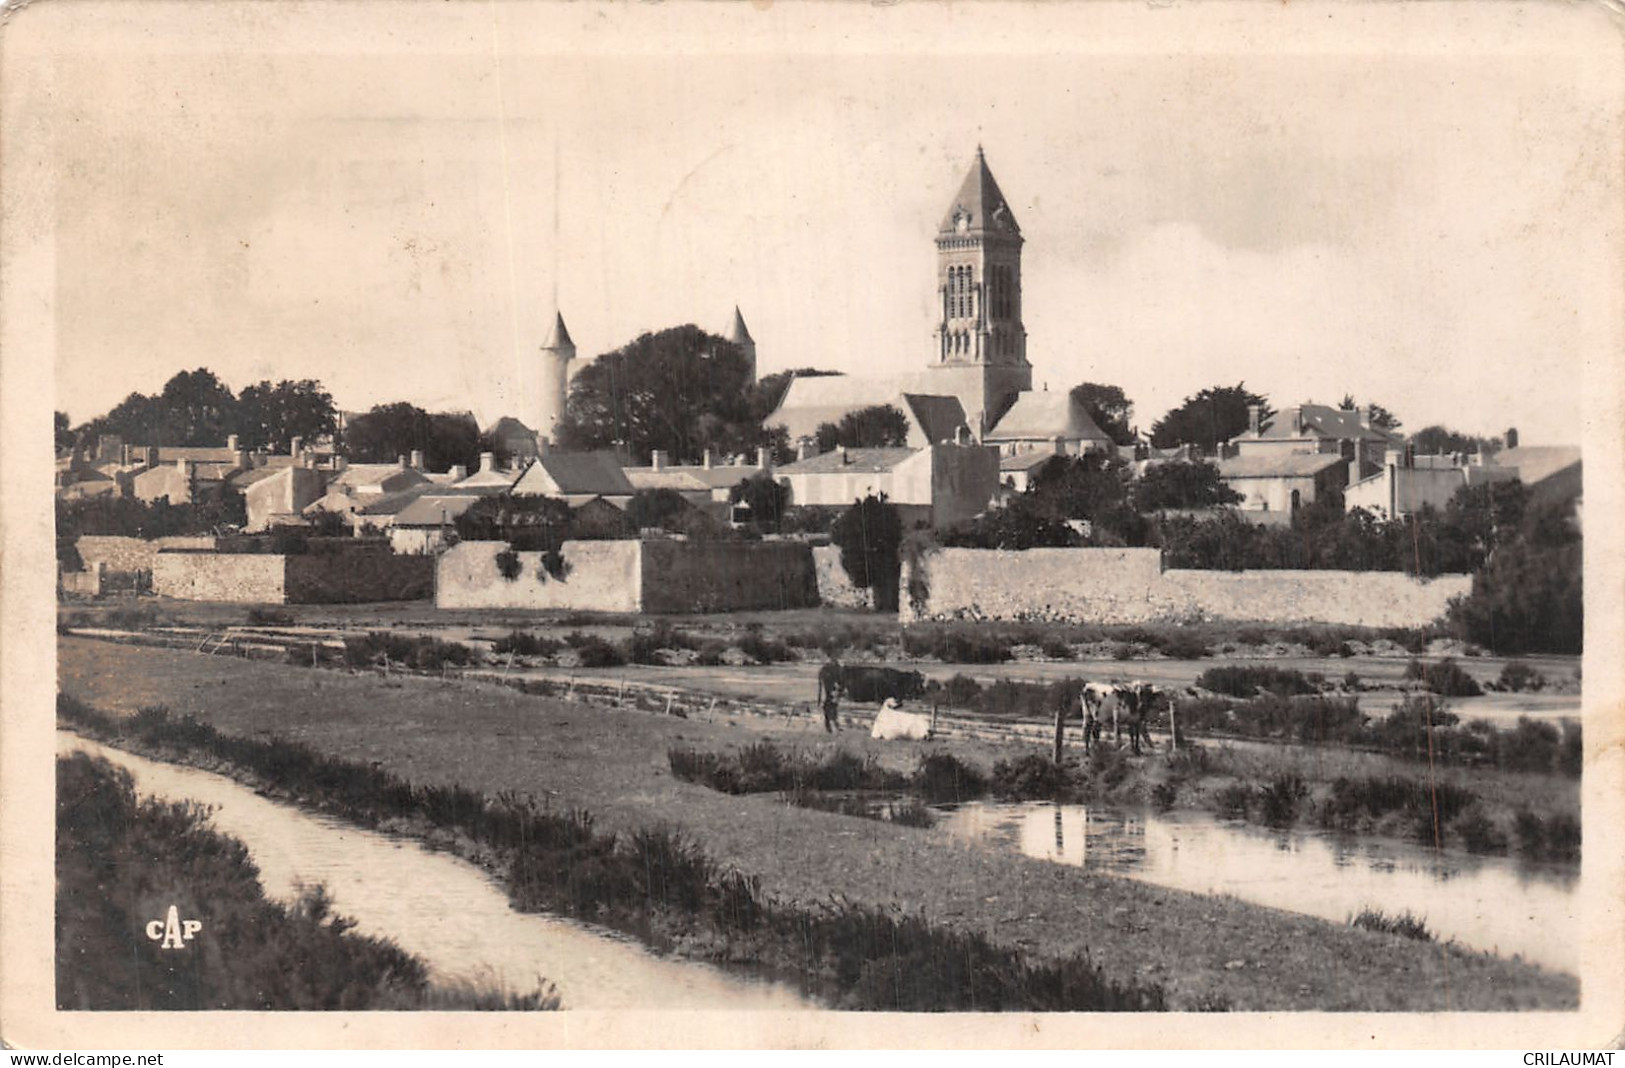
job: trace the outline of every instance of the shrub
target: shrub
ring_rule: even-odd
[[[564,648],[564,643],[547,636],[514,630],[507,635],[496,640],[492,645],[493,654],[515,654],[529,656],[552,656]]]
[[[579,665],[585,668],[622,667],[627,661],[626,655],[619,646],[597,636],[583,636],[579,642],[573,642]]]
[[[1066,642],[1055,639],[1048,639],[1041,644],[1040,649],[1043,656],[1052,660],[1072,660],[1074,655],[1072,647]]]
[[[1422,919],[1407,911],[1391,916],[1378,909],[1367,908],[1349,920],[1350,926],[1361,929],[1396,935],[1418,941],[1433,942],[1435,937]]]
[[[1009,642],[970,624],[953,624],[942,626],[911,626],[904,629],[902,639],[903,649],[908,655],[916,657],[933,657],[945,663],[997,663],[1010,660],[1012,656]]]
[[[1277,773],[1271,780],[1259,789],[1260,812],[1263,822],[1273,827],[1288,827],[1296,822],[1300,803],[1308,796],[1308,787],[1300,775],[1289,773]]]
[[[1454,828],[1468,852],[1476,854],[1501,854],[1506,852],[1508,844],[1506,836],[1487,815],[1483,810],[1475,805],[1470,808],[1455,821]]]
[[[723,656],[728,647],[726,643],[715,640],[705,641],[701,646],[695,660],[696,664],[703,666],[716,666],[723,663]]]
[[[247,624],[257,626],[294,626],[295,620],[291,613],[279,610],[267,608],[251,608],[247,615]]]
[[[920,801],[915,798],[889,804],[887,808],[887,818],[890,822],[904,826],[920,828],[929,828],[935,824],[936,818],[933,812]]]
[[[740,650],[758,664],[768,664],[791,661],[796,658],[794,652],[783,642],[765,635],[759,626],[752,626],[736,643]]]
[[[1254,799],[1254,791],[1243,783],[1230,783],[1214,794],[1214,808],[1224,818],[1244,820],[1248,818],[1251,805]]]
[[[992,768],[991,789],[998,798],[1008,800],[1066,800],[1072,793],[1072,782],[1064,769],[1045,757],[1030,753],[1012,762],[1000,760]]]
[[[929,803],[960,802],[977,797],[986,792],[988,785],[986,777],[975,768],[946,753],[933,753],[923,757],[909,784]]]
[[[1446,658],[1434,665],[1426,665],[1414,659],[1408,662],[1404,676],[1408,680],[1420,679],[1429,692],[1445,696],[1479,696],[1483,692],[1478,683],[1451,658]]]
[[[1152,644],[1167,658],[1179,660],[1193,660],[1205,658],[1211,655],[1211,650],[1205,642],[1193,635],[1178,631],[1160,637]]]
[[[519,554],[510,548],[498,551],[495,555],[495,562],[498,572],[505,581],[516,581],[521,573],[522,565]]]
[[[1317,692],[1316,688],[1301,671],[1258,665],[1223,665],[1207,669],[1198,676],[1194,683],[1197,688],[1247,699],[1262,691],[1282,696],[1305,695]]]
[[[1501,690],[1511,692],[1537,692],[1544,688],[1547,681],[1542,673],[1524,661],[1512,660],[1504,666],[1498,677],[1497,684]]]

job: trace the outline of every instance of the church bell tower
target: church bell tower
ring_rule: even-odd
[[[1021,320],[1021,231],[978,146],[973,164],[944,217],[936,237],[940,320],[935,332],[936,352],[932,367],[944,372],[946,392],[958,393],[973,424],[979,414],[983,423],[1001,414],[1018,393],[1031,390],[1031,368],[1026,355],[1026,333]]]

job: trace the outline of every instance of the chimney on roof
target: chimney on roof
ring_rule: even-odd
[[[122,444],[120,455],[120,467],[127,467],[131,466],[132,458],[132,447],[128,444]]]
[[[1508,450],[1516,450],[1519,446],[1519,434],[1517,428],[1509,428],[1505,434],[1505,448]]]
[[[707,470],[713,469],[715,460],[714,456],[714,452],[712,448],[706,448],[703,452],[703,468]]]
[[[296,458],[300,456],[303,448],[303,438],[300,436],[293,436],[290,441],[290,455]]]
[[[159,463],[159,451],[157,446],[144,446],[143,455],[144,464],[149,468],[154,467]]]
[[[406,469],[408,465],[408,458],[404,453],[397,456],[397,467],[402,470]]]
[[[1259,404],[1248,404],[1249,421],[1248,426],[1249,431],[1254,437],[1261,435],[1261,428],[1262,406]]]
[[[549,455],[552,451],[552,444],[546,435],[538,435],[536,441],[536,449],[538,457]]]
[[[667,463],[667,452],[663,450],[653,450],[651,456],[651,469],[657,472],[665,470]]]
[[[493,472],[495,468],[494,461],[495,457],[493,452],[482,452],[480,455],[480,471],[483,473]]]
[[[414,449],[410,455],[410,468],[421,471],[424,465],[424,455],[422,449]]]
[[[1371,429],[1373,424],[1372,419],[1372,409],[1370,405],[1359,409],[1359,423],[1362,429]]]
[[[1290,408],[1290,422],[1291,434],[1296,435],[1301,434],[1303,430],[1303,409],[1301,405]]]
[[[803,461],[808,459],[814,454],[812,441],[805,438],[798,442],[796,453],[796,457],[798,461]]]
[[[347,470],[348,462],[346,457],[335,455],[333,458],[333,471],[341,473]]]
[[[190,463],[188,459],[181,457],[176,460],[175,467],[184,475],[190,476]]]
[[[314,451],[306,451],[301,458],[301,465],[306,469],[314,469],[316,465],[316,456]]]
[[[771,460],[769,450],[764,447],[758,447],[756,451],[755,462],[756,467],[761,470],[769,470],[771,466]]]
[[[450,481],[455,482],[460,481],[467,477],[467,470],[465,465],[458,464],[450,467],[449,471]]]
[[[237,452],[239,439],[238,434],[229,434],[226,439],[226,449],[231,452]]]

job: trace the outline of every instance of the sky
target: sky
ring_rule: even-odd
[[[935,229],[980,143],[1024,233],[1024,318],[1037,389],[1094,381],[1124,387],[1142,428],[1199,388],[1242,381],[1275,404],[1380,402],[1413,431],[1434,422],[1481,434],[1518,426],[1525,443],[1579,443],[1584,396],[1619,355],[1618,270],[1618,61],[1599,67],[1585,10],[1499,5],[1215,4],[1202,12],[1124,5],[668,6],[631,5],[105,5],[72,2],[31,7],[7,28],[6,47],[41,75],[0,102],[49,134],[38,158],[53,218],[55,403],[79,423],[187,368],[209,367],[236,390],[261,379],[319,378],[348,411],[396,400],[494,418],[514,408],[557,307],[585,360],[651,330],[688,322],[722,333],[737,303],[756,338],[761,373],[805,365],[871,375],[922,367],[933,351]]]

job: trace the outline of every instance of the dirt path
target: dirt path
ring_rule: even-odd
[[[1523,965],[1346,928],[1221,898],[1196,896],[955,844],[945,834],[789,807],[768,796],[733,798],[670,777],[666,751],[674,744],[719,749],[765,737],[810,748],[832,744],[809,723],[746,719],[704,723],[523,696],[488,684],[379,678],[63,638],[58,675],[62,690],[115,713],[160,703],[232,733],[293,738],[349,760],[373,761],[414,781],[529,792],[562,807],[588,807],[605,826],[622,829],[666,821],[693,835],[716,858],[760,876],[767,892],[810,902],[836,893],[857,901],[921,909],[930,919],[980,931],[1040,955],[1087,950],[1114,975],[1163,982],[1176,1008],[1218,1005],[1239,1009],[1397,1010],[1555,1008],[1576,1004],[1576,981]],[[913,757],[909,746],[887,742],[889,762]],[[863,751],[883,745],[848,735],[840,743]],[[992,754],[971,749],[962,754],[986,760]]]

